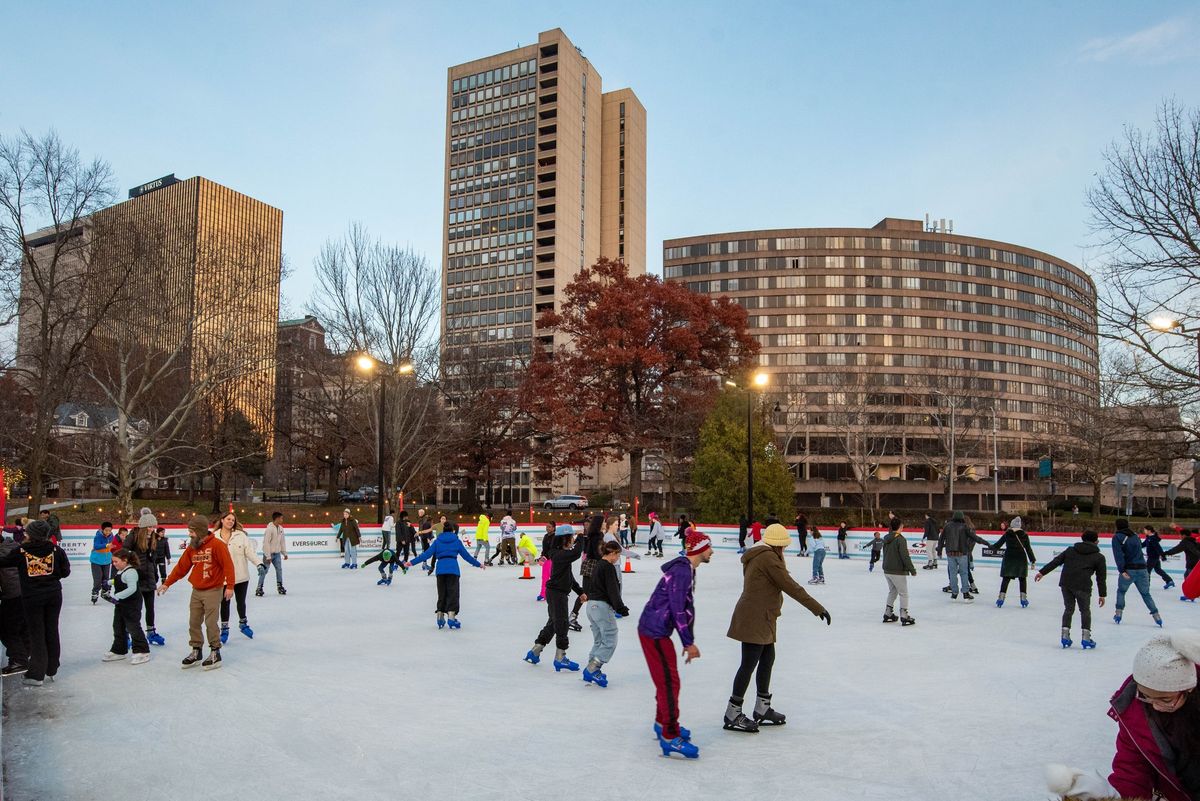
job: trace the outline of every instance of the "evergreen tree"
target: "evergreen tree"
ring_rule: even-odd
[[[699,444],[692,473],[698,501],[698,518],[706,522],[734,522],[746,509],[746,392],[736,391],[723,391],[700,429]],[[761,399],[753,394],[751,400],[757,408],[752,420],[751,444],[754,462],[754,514],[760,521],[771,510],[785,520],[794,505],[794,481],[781,453],[775,444],[773,432],[763,413]]]

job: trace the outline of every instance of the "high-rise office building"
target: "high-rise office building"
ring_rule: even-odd
[[[625,262],[633,274],[643,273],[646,259],[646,111],[630,88],[603,93],[600,76],[595,67],[560,29],[541,32],[536,43],[449,68],[447,79],[446,171],[444,201],[442,353],[447,382],[466,371],[487,370],[500,385],[513,385],[537,346],[565,344],[537,330],[537,314],[556,307],[564,288],[581,269],[604,257]],[[512,491],[511,502],[535,500],[551,487],[531,485]]]

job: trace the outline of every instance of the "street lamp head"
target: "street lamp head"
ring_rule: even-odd
[[[732,388],[737,388],[738,384],[734,381],[727,378],[724,382],[725,385]]]
[[[769,382],[769,374],[760,371],[755,373],[753,376],[753,383],[756,387],[761,388],[765,387]]]
[[[364,372],[370,372],[376,367],[376,362],[374,358],[367,354],[362,354],[357,356],[355,362],[357,367]]]
[[[408,374],[413,372],[415,368],[414,364],[411,362],[405,362],[400,364],[397,368],[397,372],[401,374]]]
[[[1181,326],[1180,322],[1172,316],[1165,314],[1159,314],[1150,318],[1148,322],[1151,328],[1157,331],[1164,332],[1170,331]]]

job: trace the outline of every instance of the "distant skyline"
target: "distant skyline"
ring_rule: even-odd
[[[661,273],[662,239],[745,229],[871,225],[886,216],[953,218],[956,233],[1018,243],[1089,268],[1083,249],[1089,242],[1084,196],[1108,144],[1128,125],[1151,128],[1157,106],[1169,96],[1192,108],[1200,103],[1200,10],[1194,2],[1101,3],[659,3],[614,14],[609,7],[539,2],[509,5],[498,15],[491,3],[354,3],[335,8],[314,3],[212,3],[201,7],[114,3],[13,4],[8,8],[0,135],[53,130],[84,155],[110,161],[122,191],[168,173],[209,178],[284,210],[284,251],[294,272],[284,285],[284,316],[299,316],[312,295],[312,261],[323,242],[360,220],[381,240],[412,246],[440,267],[446,68],[536,40],[539,31],[560,27],[599,69],[606,90],[632,86],[648,110],[648,269]]]

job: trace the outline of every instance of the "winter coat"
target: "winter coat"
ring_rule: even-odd
[[[478,521],[475,532],[475,539],[476,543],[490,542],[490,520],[487,516],[481,514]]]
[[[254,543],[242,529],[235,528],[231,533],[228,541],[222,540],[226,545],[235,570],[235,583],[241,583],[249,580],[250,576],[247,567],[247,563],[252,563],[257,567],[262,565],[262,559],[256,552]],[[220,538],[221,531],[216,535]]]
[[[396,543],[399,545],[415,543],[416,537],[416,529],[404,519],[399,521],[395,530],[396,538]]]
[[[589,601],[596,601],[608,603],[618,615],[628,616],[629,611],[622,600],[620,578],[615,566],[602,558],[589,577],[584,580],[583,589]]]
[[[763,546],[748,548],[741,558],[743,569],[743,590],[736,604],[727,634],[729,638],[747,643],[768,644],[776,642],[776,622],[782,612],[784,592],[799,602],[815,615],[819,615],[825,611],[824,607],[814,599],[788,573],[784,559],[774,548]]]
[[[517,536],[517,525],[515,520],[509,515],[505,515],[500,522],[501,539],[515,539]]]
[[[170,544],[168,538],[164,532],[159,538],[157,542],[155,551],[156,555],[156,561],[160,564],[169,564],[171,560],[170,555]]]
[[[14,600],[21,598],[21,580],[18,568],[14,566],[0,569],[0,600]],[[3,538],[0,542],[0,562],[4,561],[10,554],[19,549],[19,544],[13,539]]]
[[[916,571],[910,556],[906,539],[897,531],[891,531],[883,537],[882,559],[882,566],[884,574],[899,575],[916,575]]]
[[[121,549],[136,553],[139,560],[138,571],[138,591],[153,591],[157,585],[157,543],[152,534],[145,549],[136,547],[136,529],[127,536]]]
[[[1188,536],[1184,536],[1178,544],[1165,552],[1167,556],[1183,553],[1185,557],[1186,572],[1191,573],[1200,561],[1200,543],[1195,538]]]
[[[938,536],[938,527],[936,521],[931,517],[927,517],[924,522],[924,526],[922,538],[924,540],[936,540]]]
[[[18,570],[22,598],[27,602],[32,602],[61,597],[61,580],[70,575],[70,565],[66,554],[61,548],[46,540],[34,542],[27,538],[22,544],[0,559],[0,568],[10,568],[14,567]]]
[[[1115,531],[1111,541],[1117,572],[1124,572],[1130,569],[1146,569],[1146,562],[1141,541],[1130,529],[1123,529]]]
[[[338,530],[338,538],[344,539],[351,545],[357,547],[361,538],[358,521],[352,517],[342,521]]]
[[[1090,594],[1094,575],[1100,597],[1106,597],[1106,560],[1097,544],[1088,542],[1077,542],[1056,556],[1039,570],[1038,574],[1044,576],[1061,566],[1063,571],[1060,577],[1059,586],[1065,589],[1087,592]]]
[[[1161,545],[1161,539],[1159,534],[1154,533],[1147,536],[1143,543],[1144,552],[1149,566],[1154,566],[1160,564],[1164,555],[1164,551]]]
[[[994,549],[998,550],[1002,547],[1005,549],[1001,565],[1001,577],[1013,579],[1023,578],[1027,575],[1029,564],[1036,562],[1036,558],[1031,546],[1027,533],[1022,529],[1013,529],[1009,528],[994,545]]]
[[[539,551],[532,537],[527,533],[522,533],[518,542],[518,550],[525,550],[530,554],[531,558],[536,560],[539,555]]]
[[[198,548],[194,548],[189,544],[164,582],[164,586],[168,587],[186,575],[194,590],[207,590],[222,587],[232,590],[234,585],[235,567],[230,557],[229,550],[221,539],[215,535],[209,534],[201,542]]]
[[[112,561],[111,556],[111,536],[104,534],[103,530],[96,530],[93,540],[93,547],[89,558],[90,564],[99,565],[110,565]]]
[[[572,565],[582,556],[584,544],[582,540],[577,539],[573,547],[569,549],[552,547],[543,554],[551,563],[551,575],[545,587],[564,593],[574,592],[581,595],[584,591],[574,577]],[[596,560],[587,572],[592,574],[596,563],[603,560]]]
[[[952,554],[956,553],[968,556],[973,550],[975,544],[990,545],[963,521],[951,520],[944,525],[938,540],[937,551],[939,557],[945,551]]]
[[[647,602],[639,619],[638,628],[639,635],[655,639],[667,638],[676,630],[685,648],[694,642],[693,628],[695,620],[694,599],[694,569],[686,556],[680,556],[660,566],[663,574]]]
[[[262,544],[262,555],[264,559],[268,559],[274,554],[278,553],[282,555],[287,555],[286,544],[286,539],[282,528],[273,522],[267,524],[264,532]]]
[[[1111,699],[1108,714],[1118,725],[1116,748],[1109,782],[1122,798],[1150,798],[1158,791],[1166,801],[1193,801],[1197,796],[1195,787],[1189,795],[1176,771],[1173,759],[1169,761],[1164,754],[1164,746],[1173,751],[1163,733],[1151,720],[1143,703],[1136,700],[1137,686],[1131,675]],[[1196,755],[1185,755],[1193,760]]]
[[[431,557],[436,558],[435,575],[461,575],[458,559],[460,557],[473,566],[478,568],[482,565],[472,557],[454,531],[444,531],[438,535],[429,548],[425,549],[420,556],[409,561],[411,565],[418,564]]]

